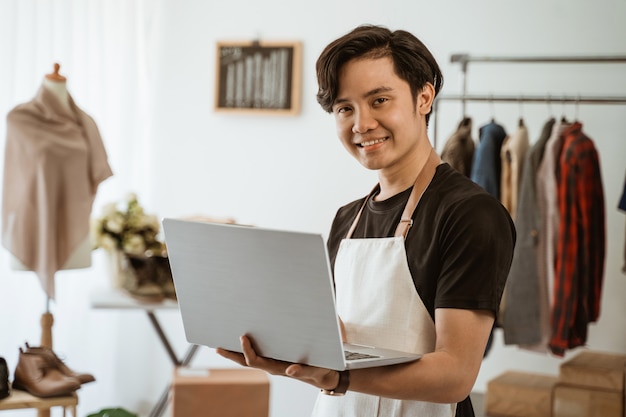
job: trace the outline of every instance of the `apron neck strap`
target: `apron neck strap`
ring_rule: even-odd
[[[441,160],[433,148],[425,164],[420,171],[417,177],[411,193],[405,207],[399,223],[397,226],[394,236],[396,237],[403,236],[405,239],[410,228],[413,224],[412,216],[420,200],[426,189],[432,180],[436,171],[437,166],[441,163]]]
[[[409,198],[402,214],[401,219],[396,229],[394,236],[397,237],[401,236],[406,238],[409,230],[413,223],[412,216],[423,194],[434,176],[437,166],[442,162],[434,149],[431,149],[428,159],[418,174]],[[347,234],[346,238],[351,238],[360,218],[367,201],[380,189],[378,183],[365,199]]]

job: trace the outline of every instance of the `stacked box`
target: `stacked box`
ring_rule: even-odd
[[[617,392],[564,385],[557,385],[555,388],[553,411],[553,417],[623,417],[622,393]]]
[[[584,351],[562,364],[559,371],[559,380],[554,392],[553,417],[626,417],[625,391],[626,383],[626,355],[592,351]]]
[[[253,369],[245,368],[211,369],[193,369],[181,367],[175,369],[172,385],[172,417],[189,417],[193,416],[212,417],[269,417],[269,380],[265,372]]]
[[[485,415],[492,417],[552,417],[552,400],[553,390],[558,380],[557,376],[516,371],[507,371],[488,382],[485,397]]]

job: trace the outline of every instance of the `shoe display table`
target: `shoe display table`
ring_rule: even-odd
[[[157,302],[146,302],[137,300],[121,289],[108,288],[93,293],[91,296],[91,307],[95,309],[138,310],[145,311],[150,321],[169,357],[174,367],[188,365],[193,358],[199,346],[197,345],[190,345],[182,359],[177,356],[160,324],[156,315],[157,311],[178,311],[178,304],[175,300],[167,299]],[[165,411],[170,400],[170,392],[171,384],[168,384],[158,401],[150,412],[149,417],[161,417]]]
[[[12,389],[10,397],[0,400],[0,412],[7,410],[26,409],[49,409],[53,407],[63,407],[63,417],[66,417],[66,410],[68,409],[73,417],[77,417],[76,411],[76,407],[78,403],[78,396],[74,393],[69,395],[56,397],[44,398],[36,397],[25,391]]]

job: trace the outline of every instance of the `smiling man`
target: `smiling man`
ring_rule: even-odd
[[[303,381],[322,389],[312,414],[320,417],[343,416],[446,417],[474,415],[469,395],[477,376],[486,346],[498,309],[512,257],[515,240],[515,229],[506,209],[494,198],[473,182],[440,160],[428,139],[427,128],[433,102],[442,85],[443,77],[433,56],[421,41],[407,31],[391,31],[381,26],[360,26],[328,45],[317,60],[318,101],[324,110],[334,115],[338,136],[347,151],[365,167],[378,173],[378,182],[369,195],[342,207],[337,212],[327,242],[335,280],[337,306],[347,343],[382,345],[390,348],[424,354],[420,360],[406,364],[348,371],[338,371],[281,362],[257,356],[250,338],[242,337],[242,354],[219,350],[220,354],[241,364]]]

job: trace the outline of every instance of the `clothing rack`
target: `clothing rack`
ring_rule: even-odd
[[[561,103],[619,105],[626,105],[626,96],[616,96],[556,95],[548,93],[544,95],[512,95],[490,94],[467,94],[467,76],[469,64],[473,62],[490,63],[516,63],[533,64],[537,63],[550,64],[570,64],[593,63],[612,64],[617,63],[626,64],[626,56],[518,56],[474,56],[463,53],[451,55],[450,62],[460,64],[463,78],[461,94],[453,95],[441,95],[436,98],[433,107],[434,117],[433,146],[437,148],[437,118],[439,101],[460,101],[462,105],[462,114],[466,116],[466,103],[470,101],[483,102],[550,103],[554,102]]]

